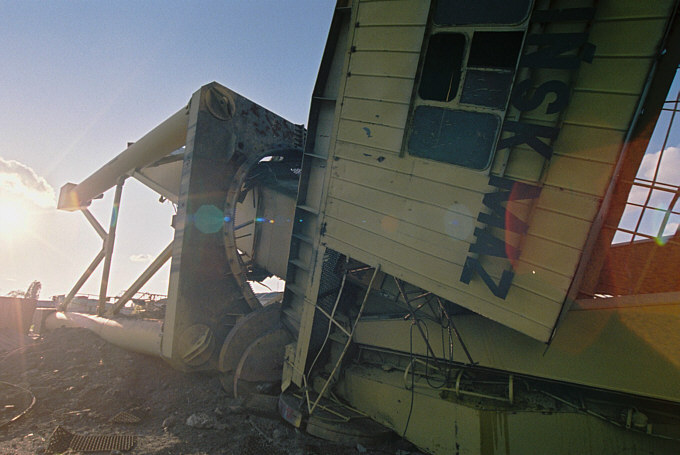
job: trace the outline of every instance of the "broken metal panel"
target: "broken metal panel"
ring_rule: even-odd
[[[37,300],[35,299],[12,297],[0,297],[0,331],[6,331],[24,335],[28,334],[33,318],[34,313],[37,305]]]

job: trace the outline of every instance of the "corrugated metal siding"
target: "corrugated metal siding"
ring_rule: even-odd
[[[471,243],[478,212],[487,210],[481,203],[484,193],[493,192],[486,174],[404,154],[402,145],[430,1],[360,1],[336,140],[331,145],[330,174],[326,206],[324,243],[369,264],[381,263],[383,270],[540,340],[548,340],[572,280],[586,240],[636,108],[672,2],[601,1],[591,26],[589,42],[597,46],[593,64],[582,64],[577,74],[546,70],[534,71],[536,86],[546,80],[567,79],[573,88],[568,108],[560,114],[537,114],[541,109],[522,114],[510,112],[509,117],[535,124],[562,126],[549,167],[537,152],[525,145],[497,154],[493,169],[513,179],[544,184],[540,198],[531,204],[527,200],[513,204],[509,211],[526,220],[529,216],[529,231],[523,238],[506,232],[508,243],[522,247],[521,257],[513,263],[515,278],[506,299],[495,298],[481,280],[475,277],[468,285],[458,281]],[[485,258],[482,265],[497,282],[506,263],[499,258]],[[551,32],[583,31],[582,24],[550,24]],[[563,7],[585,6],[592,2],[567,2]]]

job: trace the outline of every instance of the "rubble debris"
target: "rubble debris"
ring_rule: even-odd
[[[221,388],[219,376],[209,374],[188,374],[173,369],[160,359],[126,351],[101,339],[87,330],[69,328],[46,333],[41,340],[12,353],[0,356],[0,380],[25,386],[36,396],[36,404],[28,414],[0,431],[0,454],[29,455],[46,452],[47,441],[57,425],[67,428],[69,432],[83,436],[115,434],[121,431],[121,424],[110,421],[122,410],[135,414],[142,419],[132,428],[137,440],[132,452],[136,455],[168,454],[217,455],[240,455],[261,444],[266,445],[261,454],[281,454],[356,455],[356,448],[326,442],[295,430],[278,416],[265,415],[245,407],[241,401],[230,397]],[[214,429],[200,429],[183,424],[190,416],[199,413],[208,415],[216,425]],[[397,445],[385,445],[374,448],[367,446],[369,455],[396,453]],[[273,441],[268,443],[249,423],[253,423]],[[25,401],[14,403],[16,412],[25,406]]]

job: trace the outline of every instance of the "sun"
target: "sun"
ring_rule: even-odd
[[[19,201],[8,198],[0,197],[0,235],[13,237],[20,234],[28,228],[29,212],[26,206]]]

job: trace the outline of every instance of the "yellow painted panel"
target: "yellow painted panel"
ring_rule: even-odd
[[[373,165],[379,163],[381,167],[444,183],[456,182],[455,184],[473,191],[484,192],[489,191],[488,176],[482,172],[478,172],[436,161],[412,157],[408,155],[402,158],[395,154],[391,154],[382,150],[373,149],[352,143],[337,141],[335,151],[335,156],[345,158],[357,162]]]
[[[537,207],[555,211],[572,217],[590,222],[595,217],[600,205],[600,197],[574,192],[548,184],[543,187],[537,206]]]
[[[397,153],[401,149],[401,145],[403,136],[403,130],[390,127],[343,119],[341,119],[338,127],[337,139],[390,151]]]
[[[428,290],[443,298],[459,304],[481,315],[496,321],[503,321],[506,326],[523,333],[540,341],[547,342],[552,332],[552,322],[548,325],[536,321],[528,317],[526,313],[510,311],[511,305],[498,305],[492,304],[465,291],[433,280],[430,276],[408,270],[401,264],[395,263],[385,259],[380,259],[356,246],[331,237],[325,237],[328,247],[347,254],[356,259],[371,264],[380,263],[381,269],[386,273],[408,281],[412,284]],[[546,299],[542,301],[534,301],[539,305],[554,309],[550,318],[553,322],[560,312],[560,305]]]
[[[397,220],[407,222],[455,239],[469,243],[474,241],[473,233],[477,214],[466,215],[446,208],[437,207],[400,196],[337,179],[333,179],[330,184],[329,197],[352,203],[381,214],[387,215]]]
[[[370,253],[377,258],[384,259],[397,264],[401,264],[406,268],[414,272],[422,273],[443,284],[457,281],[462,270],[462,266],[422,252],[418,250],[369,231],[357,228],[334,218],[326,218],[327,223],[325,236],[335,238],[347,243],[352,243],[358,248]]]
[[[668,20],[664,19],[652,19],[600,22],[593,23],[588,40],[596,46],[595,56],[615,56],[619,57],[638,56],[653,57],[657,50],[658,39],[650,39],[650,37],[660,37]]]
[[[385,76],[401,77],[406,78],[414,78],[416,73],[419,59],[419,53],[391,52],[366,52],[358,51],[351,54],[350,65],[350,72],[354,75]]]
[[[613,169],[612,165],[590,161],[582,160],[565,156],[554,156],[551,163],[546,180],[547,184],[592,195],[603,196],[606,189],[609,183]]]
[[[566,112],[565,121],[581,125],[590,125],[605,128],[609,128],[623,131],[627,131],[638,103],[638,96],[632,95],[580,92],[574,92],[571,98],[570,104]]]
[[[580,91],[584,90],[626,93],[633,94],[641,94],[652,62],[652,58],[595,58],[591,64],[583,63],[580,67],[575,84],[575,90]]]
[[[582,62],[577,73],[574,84],[574,89],[578,91],[586,90],[630,94],[640,94],[647,77],[650,65],[653,59],[649,57],[625,57],[621,58],[611,57],[595,57],[592,63]],[[558,80],[571,85],[571,74],[563,70],[555,69],[534,69],[531,73],[531,79],[535,88],[549,81]],[[545,112],[547,105],[555,100],[555,95],[551,94],[545,98],[542,105],[534,110]],[[519,80],[524,79],[520,76]]]
[[[668,304],[603,310],[569,311],[547,351],[545,346],[497,324],[475,315],[458,315],[455,320],[456,327],[475,361],[482,366],[529,375],[668,400],[680,401],[680,305]],[[355,334],[356,342],[406,352],[410,351],[410,321],[394,320],[364,320],[359,322]],[[431,339],[438,339],[443,328],[435,321],[423,321],[427,326]],[[454,339],[454,361],[467,362],[461,345]],[[415,354],[426,355],[426,347],[419,337],[414,337],[413,350]],[[438,356],[445,352],[440,344],[431,343],[431,347]],[[563,452],[575,455],[585,452],[572,450]],[[536,452],[527,450],[515,452],[522,455]],[[675,453],[671,450],[648,453]],[[606,449],[594,453],[612,453]],[[539,451],[543,454],[560,453]]]
[[[426,179],[373,166],[369,166],[342,159],[332,163],[332,178],[339,178],[386,192],[429,204],[438,206],[474,217],[481,207],[482,194],[463,188],[431,181]],[[455,184],[455,178],[450,181]]]
[[[388,0],[384,1],[362,2],[359,5],[357,20],[360,26],[373,25],[423,25],[426,23],[429,11],[429,0]]]
[[[655,0],[651,1],[631,0],[612,0],[604,2],[598,2],[595,18],[596,21],[603,20],[652,17],[667,17],[674,2],[673,0]]]
[[[521,260],[534,264],[568,277],[572,277],[581,255],[581,250],[564,246],[536,237],[528,235],[525,240],[520,257]]]
[[[529,229],[529,234],[547,239],[563,245],[582,250],[592,223],[555,212],[537,208],[533,213]]]
[[[557,302],[563,301],[572,282],[571,278],[562,275],[536,265],[519,260],[514,270],[515,276],[512,284]]]
[[[507,162],[507,166],[504,174],[509,178],[520,180],[524,180],[532,182],[536,182],[540,180],[545,163],[545,159],[533,149],[517,147],[513,149]]]
[[[354,45],[357,51],[385,51],[420,52],[425,31],[425,27],[401,26],[388,26],[372,27],[362,26],[355,29],[354,41]]]
[[[409,107],[407,104],[398,104],[389,102],[369,100],[345,97],[342,105],[341,117],[350,120],[380,124],[396,128],[403,128],[407,119]]]
[[[598,128],[591,128],[577,125],[563,124],[560,134],[553,148],[555,155],[561,155],[614,164],[617,160],[622,147],[622,143],[625,137],[625,132]]]
[[[330,139],[335,116],[335,111],[330,105],[322,105],[319,110],[317,121],[317,126],[314,138],[314,153],[320,155],[327,155],[330,145]]]
[[[360,229],[333,218],[327,218],[326,232],[325,237],[331,237],[346,243],[352,243],[355,247],[371,254],[375,259],[367,263],[379,262],[383,260],[400,265],[411,272],[422,274],[444,285],[457,288],[490,305],[501,306],[509,311],[523,315],[529,319],[549,325],[553,323],[556,316],[559,312],[561,304],[547,298],[512,285],[506,300],[494,297],[479,277],[472,278],[469,285],[459,282],[462,266],[425,254],[418,250],[365,230]],[[467,307],[469,303],[464,301],[456,301],[461,305]]]
[[[337,199],[330,198],[326,210],[326,215],[381,236],[388,238],[403,245],[407,245],[424,253],[455,263],[463,264],[468,252],[469,243],[398,219],[360,206]]]
[[[344,95],[349,97],[369,99],[381,101],[389,101],[399,103],[409,103],[413,86],[413,79],[394,78],[353,75],[348,77]]]

